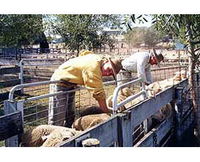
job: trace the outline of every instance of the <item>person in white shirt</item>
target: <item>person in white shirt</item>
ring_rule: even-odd
[[[162,54],[157,54],[155,49],[154,48],[152,53],[146,52],[138,52],[134,53],[129,57],[124,59],[121,64],[123,68],[117,76],[118,84],[119,85],[134,79],[134,77],[132,77],[131,73],[137,73],[137,77],[142,79],[146,86],[153,82],[152,80],[151,71],[151,65],[159,65],[160,62],[164,60],[164,58]]]

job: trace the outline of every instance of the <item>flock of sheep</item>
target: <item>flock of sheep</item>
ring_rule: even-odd
[[[71,137],[79,135],[81,132],[98,124],[109,119],[111,115],[112,114],[102,113],[99,111],[98,107],[89,107],[81,116],[81,117],[74,121],[73,125],[72,123],[72,128],[68,128],[60,126],[46,125],[41,125],[34,128],[25,132],[22,136],[21,141],[21,146],[30,147],[41,147],[39,146],[48,147],[55,146],[64,141],[71,138]],[[186,73],[184,72],[180,72],[182,73],[178,73],[172,78],[156,82],[153,83],[146,87],[147,93],[148,98],[155,97],[156,94],[178,83],[182,80],[186,78]],[[160,122],[164,120],[169,117],[172,113],[172,107],[170,103],[168,103],[168,104],[161,108],[156,114],[152,115],[149,119],[149,121],[156,120]],[[122,89],[118,96],[118,102],[120,102],[134,93],[131,89],[127,88],[123,88],[125,89]],[[144,100],[143,99],[142,97],[139,97],[128,103],[122,107],[119,111],[123,111],[131,106],[132,106]],[[107,99],[107,103],[109,107],[112,107],[112,96],[111,96]],[[96,110],[97,114],[94,114]]]

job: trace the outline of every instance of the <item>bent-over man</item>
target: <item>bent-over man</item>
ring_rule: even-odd
[[[122,84],[129,81],[133,79],[131,72],[132,73],[137,73],[137,77],[142,79],[145,84],[148,85],[151,83],[152,83],[151,69],[151,65],[159,65],[160,62],[164,60],[164,58],[162,54],[157,54],[154,48],[152,53],[146,52],[138,52],[134,53],[130,56],[126,58],[122,61],[122,65],[123,67],[119,74],[117,76],[117,80],[119,80],[118,85]]]
[[[59,83],[50,85],[50,93],[54,93],[60,91],[67,92],[50,97],[49,112],[49,118],[48,120],[49,124],[58,125],[64,125],[70,127],[74,120],[75,113],[74,110],[75,105],[74,101],[75,97],[75,91],[73,91],[76,85],[83,85],[92,93],[93,97],[97,100],[100,107],[102,111],[106,113],[109,112],[106,103],[106,97],[103,86],[102,76],[108,76],[112,75],[114,76],[122,69],[121,60],[116,59],[112,59],[103,57],[96,54],[89,54],[81,56],[69,60],[64,63],[57,68],[51,78],[51,81],[60,81]],[[72,90],[73,92],[67,93]]]

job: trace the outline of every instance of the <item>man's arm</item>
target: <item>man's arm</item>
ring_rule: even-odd
[[[97,68],[96,71],[91,71],[89,70],[84,72],[83,75],[84,84],[87,89],[91,92],[93,96],[97,101],[99,105],[99,106],[103,112],[108,113],[109,111],[109,109],[107,107],[106,100],[106,96],[103,88],[103,84],[101,76],[101,72],[100,69]]]
[[[110,111],[107,106],[106,101],[105,99],[100,99],[98,100],[97,100],[101,109],[104,113],[109,113]]]
[[[147,83],[149,84],[153,82],[151,72],[151,70],[150,65],[149,67],[145,69],[146,77]]]
[[[145,69],[147,64],[148,64],[149,57],[150,56],[146,55],[142,57],[140,57],[137,61],[137,71],[138,77],[141,77],[143,81],[144,82],[148,84],[149,83],[147,79],[146,70],[147,69]]]

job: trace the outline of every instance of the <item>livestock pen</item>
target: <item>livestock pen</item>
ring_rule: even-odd
[[[14,93],[13,100],[10,105],[6,97],[5,99],[1,98],[0,109],[1,114],[0,115],[7,114],[1,118],[4,124],[1,125],[1,140],[7,139],[7,138],[18,134],[29,127],[35,126],[47,123],[48,107],[49,101],[49,97],[45,96],[49,94],[49,84],[33,86],[23,88],[17,92],[23,92],[23,94],[18,93]],[[4,84],[9,82],[15,84],[13,85],[20,83],[24,84],[33,82],[38,81],[48,81],[51,76],[53,72],[60,64],[68,59],[76,56],[77,54],[73,53],[69,53],[67,49],[50,48],[44,50],[48,53],[42,53],[41,49],[37,48],[25,48],[23,49],[11,48],[9,49],[0,49],[0,58],[4,60],[0,63],[7,64],[8,61],[19,65],[18,69],[19,73],[15,74],[15,78],[19,80],[19,82],[13,82],[12,77],[11,80],[6,79],[0,82]],[[172,77],[174,73],[183,69],[187,70],[187,66],[179,66],[182,65],[187,65],[187,64],[180,62],[180,58],[175,60],[171,59],[171,54],[170,59],[165,61],[161,66],[163,68],[153,68],[152,71],[154,81],[156,81]],[[84,88],[81,88],[76,90],[76,98],[75,102],[76,108],[76,116],[78,117],[81,111],[85,108],[97,104],[95,100],[91,96]],[[109,53],[113,57],[119,57],[123,58],[128,56],[132,52],[136,52],[140,50],[136,49],[130,49],[126,50],[125,48],[120,51],[117,49],[113,49],[112,51],[109,49],[96,50],[97,53]],[[136,138],[134,134],[133,145],[135,145],[146,133],[143,127],[146,124],[142,122],[141,126],[133,131],[142,130],[141,136],[137,137]],[[114,82],[109,82],[105,87],[106,95],[107,96],[114,93],[113,92],[116,87]],[[7,108],[10,107],[17,107],[21,107],[20,111],[23,113],[15,112],[10,114]],[[0,86],[0,90],[6,90],[6,95],[11,89],[11,87],[5,88]],[[119,123],[117,127],[118,127],[120,131],[121,116],[116,118]],[[168,54],[174,53],[174,51],[162,51]],[[117,137],[121,138],[120,132],[122,133],[122,131],[117,132]],[[153,138],[155,142],[157,135],[153,134]],[[104,81],[109,81],[111,78],[104,78]],[[105,146],[101,142],[100,146]],[[43,98],[38,98],[39,96],[43,96]],[[3,105],[6,108],[3,111]],[[6,124],[8,128],[6,133]],[[3,135],[5,137],[2,137],[2,132],[4,132]],[[3,78],[6,74],[3,74]],[[175,86],[173,90],[175,92]],[[6,146],[10,146],[7,143]],[[9,129],[12,128],[12,131]],[[87,138],[89,137],[87,134]],[[28,99],[33,98],[30,100]]]
[[[171,136],[175,133],[169,133],[179,129],[174,129],[174,126],[179,124],[174,124],[175,120],[172,118],[166,120],[160,124],[158,128],[154,128],[149,132],[145,132],[144,129],[141,137],[136,140],[134,132],[136,127],[142,123],[150,116],[156,112],[164,105],[171,102],[175,99],[175,90],[177,94],[178,92],[177,87],[186,87],[187,83],[187,79],[179,85],[174,86],[159,94],[154,98],[145,100],[141,103],[133,107],[127,108],[129,109],[125,111],[112,116],[109,120],[83,132],[79,137],[73,138],[58,146],[81,146],[84,139],[91,138],[97,138],[100,142],[100,146],[162,146],[166,141],[163,142],[163,138],[172,139],[165,136],[167,135]],[[13,138],[12,136],[22,133],[22,131],[31,126],[35,126],[47,123],[49,98],[51,96],[48,92],[49,84],[50,82],[37,83],[39,84],[33,83],[19,86],[15,89],[21,88],[26,95],[23,97],[19,96],[13,100],[11,92],[11,98],[7,101],[5,101],[5,112],[7,115],[1,118],[2,122],[11,112],[11,116],[16,116],[6,124],[5,122],[4,128],[9,126],[10,123],[16,131],[14,131],[10,134],[10,129],[4,129],[4,136],[1,140],[7,139],[8,137],[12,137],[13,140],[9,138],[6,143],[6,146],[18,146],[18,136]],[[80,111],[87,106],[96,105],[96,103],[91,97],[89,93],[83,88],[76,89],[76,99],[75,103],[77,111],[75,112],[78,118]],[[173,75],[175,71],[179,71],[182,67],[173,67],[174,71],[172,73],[170,68],[164,68],[163,71],[158,73],[156,69],[152,71],[154,79],[161,80],[169,77]],[[108,96],[112,94],[115,88],[114,80],[105,84],[106,94]],[[189,100],[182,99],[180,103],[187,101],[186,108],[183,112],[187,112],[191,117],[191,109]],[[145,144],[141,141],[148,141],[148,144]],[[186,116],[188,118],[187,114],[183,113],[182,115]],[[150,110],[144,107],[150,107],[151,112]],[[193,123],[189,123],[187,128]],[[16,122],[13,126],[13,120]],[[180,131],[183,127],[180,126]],[[142,124],[142,128],[143,126],[146,124]],[[153,140],[153,142],[149,142],[149,141]],[[180,134],[182,135],[182,130]]]

